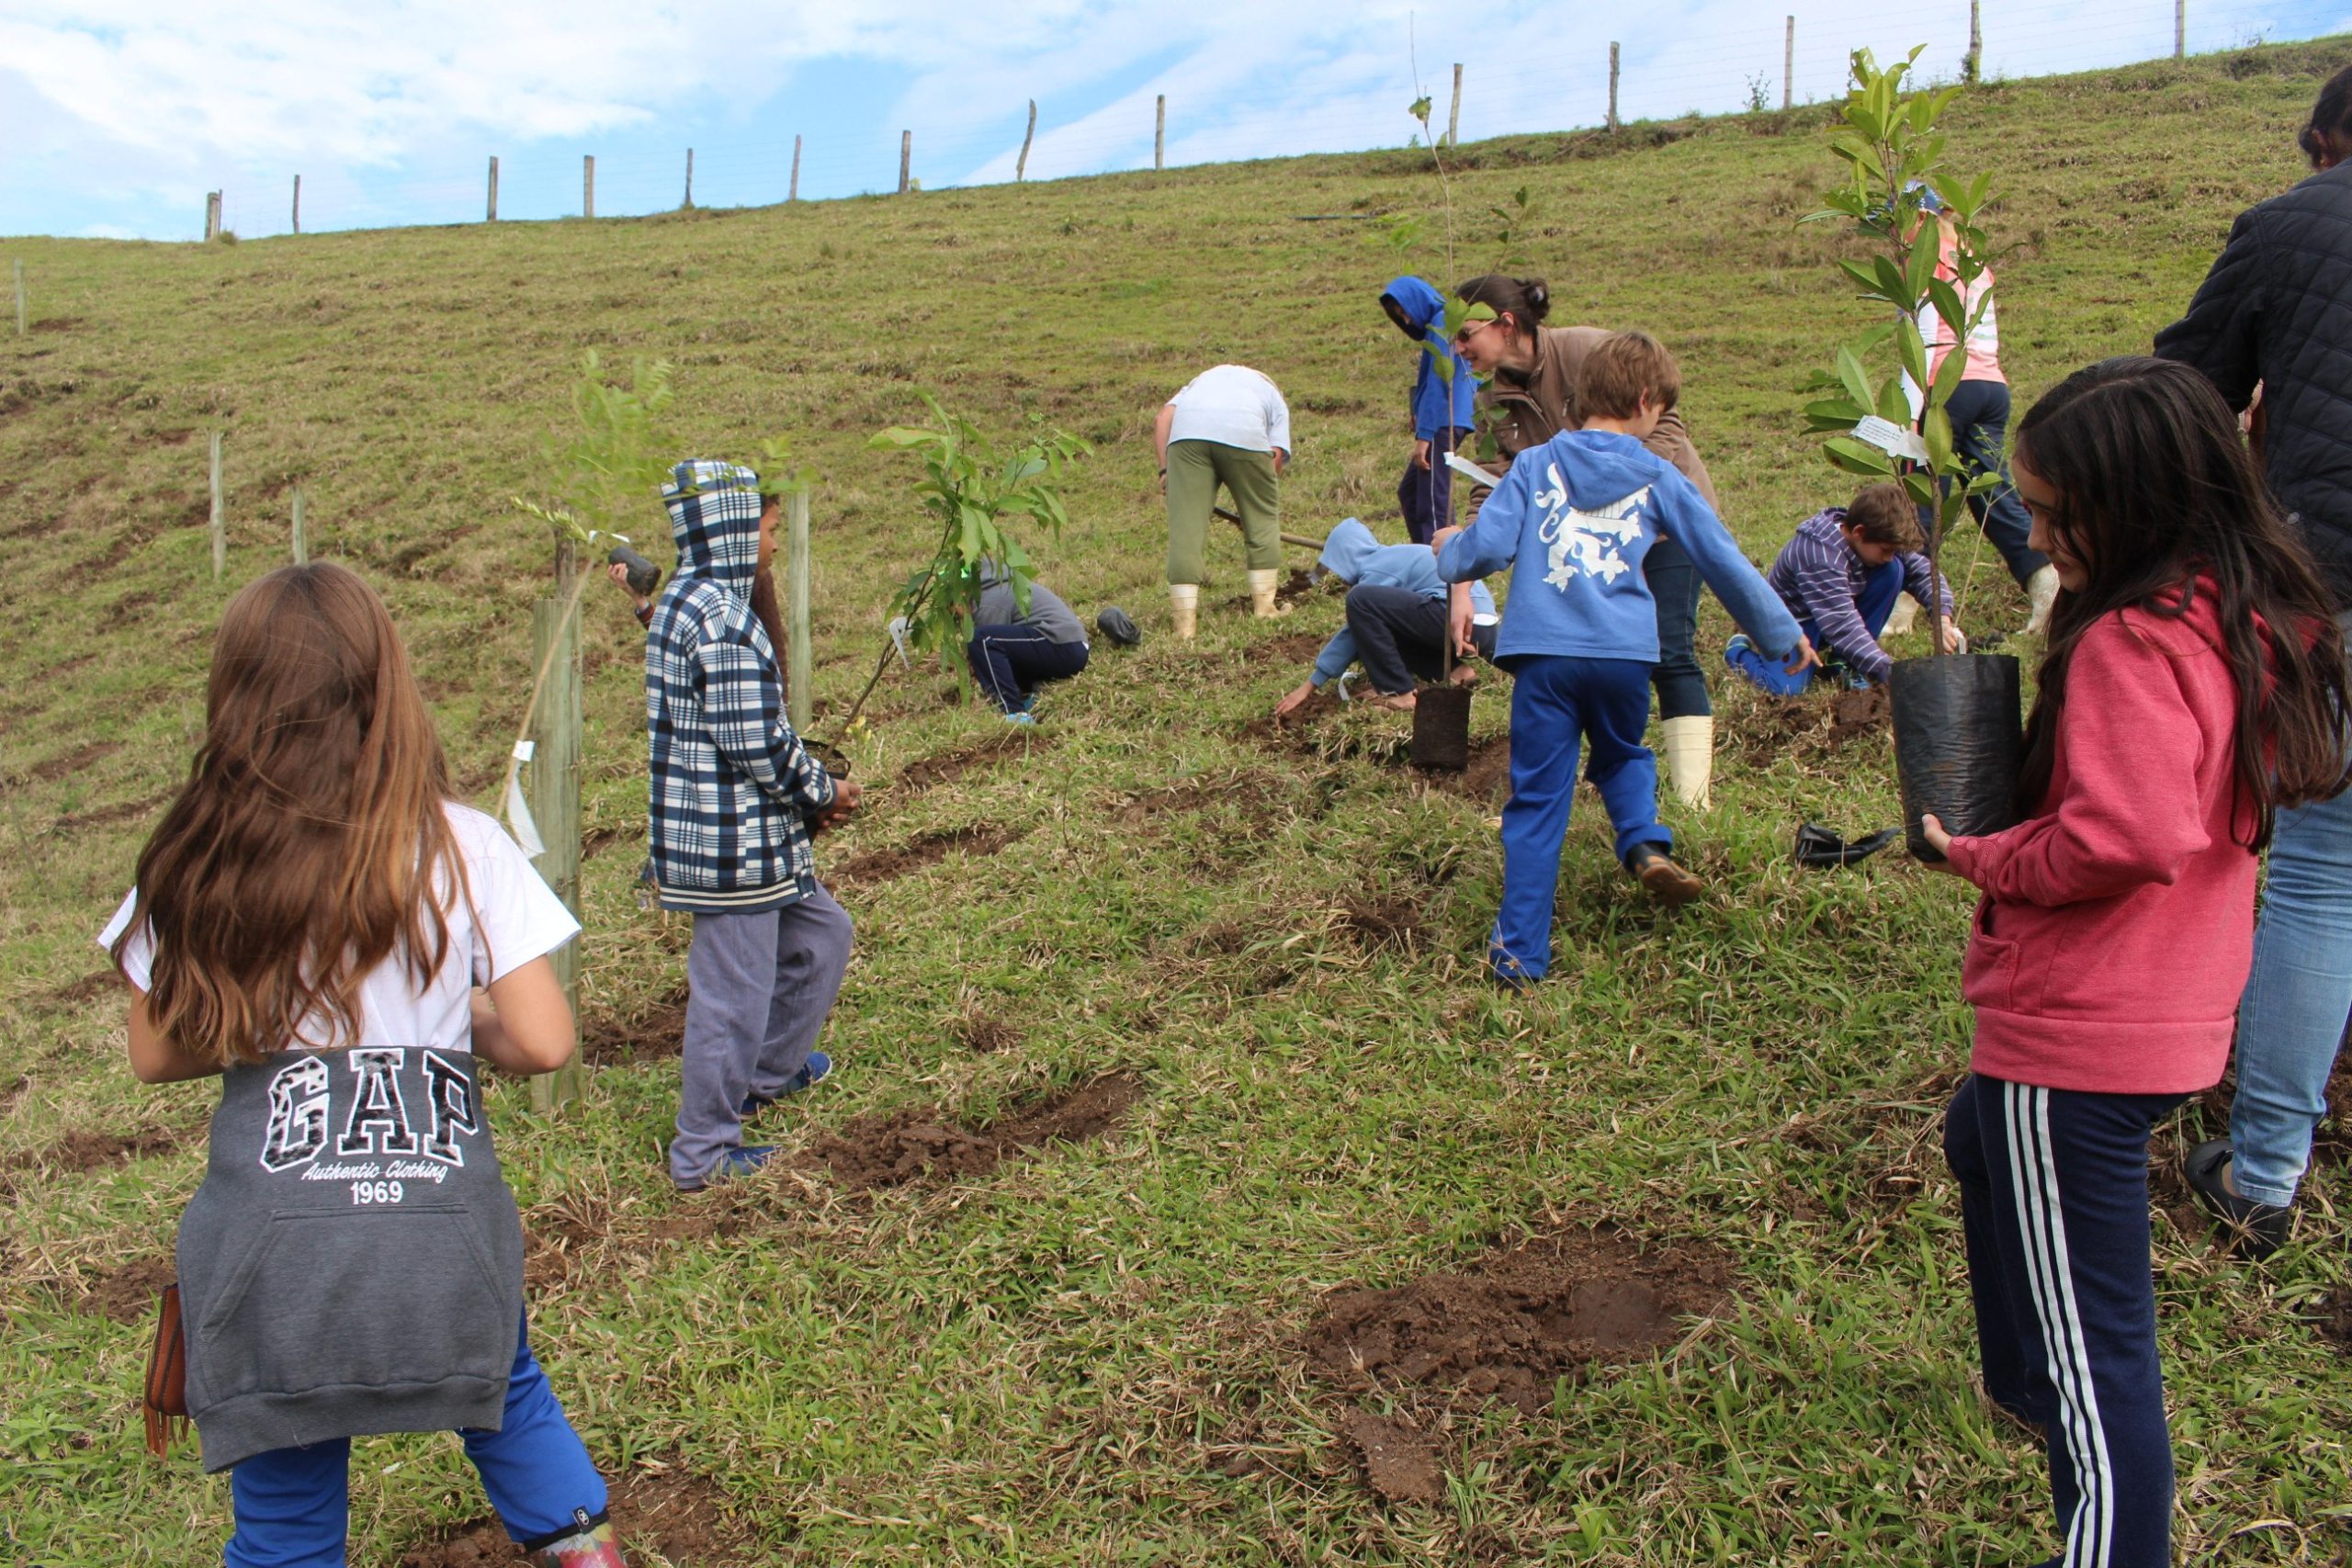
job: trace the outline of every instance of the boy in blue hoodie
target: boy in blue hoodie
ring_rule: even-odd
[[[1414,451],[1396,489],[1399,504],[1412,543],[1428,545],[1435,528],[1451,521],[1451,472],[1442,459],[1471,434],[1476,383],[1465,360],[1453,351],[1445,336],[1443,300],[1436,288],[1419,276],[1407,276],[1395,278],[1380,296],[1383,311],[1416,345],[1431,344],[1446,356],[1442,361],[1424,350],[1417,353],[1418,367],[1410,399],[1415,437]]]
[[[1511,796],[1503,812],[1504,892],[1490,940],[1489,961],[1496,980],[1519,988],[1548,973],[1555,894],[1580,740],[1589,747],[1586,771],[1610,811],[1621,863],[1653,896],[1672,906],[1696,898],[1704,884],[1670,858],[1671,833],[1657,820],[1657,765],[1645,744],[1650,669],[1658,657],[1656,611],[1642,567],[1644,554],[1661,535],[1675,538],[1758,648],[1771,650],[1792,671],[1816,662],[1794,619],[1687,479],[1640,443],[1679,399],[1679,372],[1669,353],[1645,333],[1616,333],[1592,347],[1580,370],[1576,401],[1583,425],[1521,452],[1468,528],[1438,533],[1438,575],[1457,583],[1526,560],[1532,576],[1514,584],[1498,635],[1497,662],[1512,672]]]
[[[1349,517],[1331,531],[1318,562],[1321,570],[1351,585],[1345,601],[1346,625],[1324,645],[1307,681],[1285,694],[1274,710],[1276,719],[1285,718],[1360,660],[1379,705],[1411,710],[1417,677],[1436,681],[1444,675],[1444,640],[1449,634],[1449,588],[1438,576],[1434,554],[1426,544],[1382,546],[1367,525]],[[1498,617],[1493,599],[1483,582],[1473,582],[1468,590],[1473,611],[1472,643],[1479,657],[1493,658]],[[1453,677],[1467,683],[1469,667],[1457,665]]]

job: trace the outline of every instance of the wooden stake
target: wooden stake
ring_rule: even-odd
[[[594,155],[583,155],[583,218],[593,219],[595,215],[594,205],[594,170],[595,161]]]
[[[901,159],[898,189],[898,194],[904,195],[909,192],[910,179],[911,130],[902,130]]]
[[[1034,137],[1036,120],[1036,103],[1032,98],[1028,103],[1028,114],[1027,126],[1016,166],[1016,183],[1022,182],[1025,177],[1025,166]]]
[[[1980,0],[1971,0],[1969,48],[1963,61],[1962,81],[1973,85],[1980,79],[1982,45]]]
[[[555,593],[533,606],[534,661],[548,664],[547,684],[533,722],[534,754],[528,768],[530,807],[546,849],[536,863],[548,886],[577,915],[580,911],[581,812],[580,781],[582,718],[581,637],[571,592],[579,569],[575,544],[567,538],[557,546]],[[531,1079],[531,1101],[535,1111],[545,1111],[584,1100],[582,1074],[576,1060],[563,1068]],[[577,1016],[579,988],[577,943],[567,943],[553,954],[556,976]]]
[[[487,209],[487,220],[494,222],[498,218],[499,157],[491,154],[488,164]]]
[[[294,235],[300,235],[300,213],[301,177],[299,174],[292,177],[291,231]]]
[[[1795,18],[1792,13],[1786,17],[1784,39],[1784,62],[1782,110],[1789,110],[1792,106],[1793,48],[1795,27]]]
[[[1164,94],[1157,96],[1156,107],[1154,168],[1158,170],[1164,168],[1164,145],[1166,113],[1166,97]]]
[[[809,502],[805,488],[786,497],[787,530],[787,634],[790,646],[787,665],[787,716],[795,730],[805,735],[813,719],[811,600],[811,564],[809,557]]]
[[[1613,40],[1610,46],[1609,88],[1607,117],[1607,129],[1612,135],[1620,130],[1620,123],[1618,111],[1620,64],[1620,44]]]
[[[1445,145],[1450,150],[1457,145],[1459,114],[1461,107],[1464,66],[1459,62],[1453,65],[1453,88]]]
[[[290,552],[292,563],[296,565],[307,565],[309,558],[305,525],[303,491],[298,487],[292,491],[292,509],[290,536]]]
[[[209,243],[218,239],[222,230],[222,193],[217,190],[208,194],[204,239]]]
[[[797,201],[802,147],[802,136],[796,134],[794,146],[787,201]]]
[[[27,329],[27,310],[24,268],[21,259],[17,259],[14,264],[15,296],[17,336],[25,335]]]
[[[2186,0],[2175,0],[2175,32],[2176,36],[2175,57],[2177,62],[2185,61],[2185,17]]]
[[[684,192],[682,207],[689,209],[694,207],[693,191],[694,162],[694,150],[690,147],[686,150]]]
[[[226,563],[225,518],[222,480],[222,434],[216,429],[209,436],[209,527],[213,576],[216,582],[224,575]]]

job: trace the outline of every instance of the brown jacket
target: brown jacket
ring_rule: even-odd
[[[1480,428],[1493,428],[1500,464],[1504,468],[1522,451],[1581,423],[1574,407],[1576,385],[1585,355],[1608,333],[1598,327],[1538,328],[1535,367],[1523,385],[1498,374],[1479,392]],[[1668,410],[1644,446],[1669,462],[1695,485],[1710,508],[1720,515],[1720,509],[1707,468],[1696,450],[1679,412]],[[1487,491],[1473,491],[1468,513],[1474,519]]]

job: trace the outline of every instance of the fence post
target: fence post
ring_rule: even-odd
[[[1612,135],[1620,130],[1618,108],[1620,64],[1620,44],[1613,40],[1610,46],[1609,87],[1607,117],[1607,129]]]
[[[301,176],[298,174],[292,176],[291,230],[293,234],[300,235],[300,212]]]
[[[1025,166],[1033,141],[1036,119],[1036,103],[1032,98],[1028,103],[1027,127],[1016,165],[1016,184],[1025,179]]]
[[[216,582],[224,575],[226,561],[225,518],[222,481],[222,433],[216,429],[209,435],[209,531],[213,577]]]
[[[1795,27],[1795,18],[1792,14],[1787,16],[1785,27],[1782,110],[1786,111],[1792,107],[1793,49]]]
[[[595,215],[594,205],[594,155],[583,155],[583,218],[593,219]]]
[[[684,192],[682,208],[687,209],[693,209],[694,151],[691,147],[686,150]]]
[[[1969,48],[1962,62],[1962,81],[1973,85],[1980,80],[1982,49],[1980,0],[1971,0]]]
[[[217,241],[222,230],[222,192],[217,190],[208,193],[205,231],[206,242]]]
[[[2177,62],[2185,61],[2185,17],[2186,0],[2175,0],[2175,58]]]
[[[557,543],[555,592],[533,606],[534,662],[548,664],[547,684],[535,719],[529,787],[530,804],[546,851],[536,862],[545,882],[574,914],[578,915],[581,839],[580,782],[582,717],[582,666],[578,616],[566,615],[579,566],[575,544],[567,538]],[[581,1068],[576,1059],[559,1071],[531,1079],[531,1100],[534,1111],[546,1111],[585,1099]],[[579,986],[577,942],[564,944],[553,956],[556,976],[577,1017]]]
[[[306,565],[310,559],[306,536],[303,491],[298,487],[293,491],[290,537],[290,550],[292,564]]]
[[[790,647],[787,666],[787,716],[796,731],[805,734],[813,719],[812,633],[810,625],[811,566],[809,556],[809,499],[805,487],[786,496],[787,546],[787,635]]]
[[[787,201],[797,201],[802,147],[802,137],[796,133],[787,197]]]
[[[1158,170],[1164,168],[1164,141],[1166,113],[1166,97],[1164,94],[1157,96],[1156,106],[1154,168]]]
[[[488,164],[487,209],[487,220],[493,222],[498,220],[499,157],[491,154]]]
[[[1455,62],[1453,67],[1453,87],[1445,144],[1450,151],[1458,144],[1458,122],[1462,98],[1463,63]]]
[[[898,194],[903,195],[909,193],[910,177],[911,130],[902,130],[901,157],[898,188]]]
[[[14,264],[15,298],[17,336],[25,335],[27,329],[27,309],[23,263],[19,257]]]

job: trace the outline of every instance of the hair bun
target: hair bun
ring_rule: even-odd
[[[1520,286],[1532,309],[1531,313],[1535,320],[1540,321],[1548,312],[1549,299],[1548,288],[1542,279],[1520,279]]]

